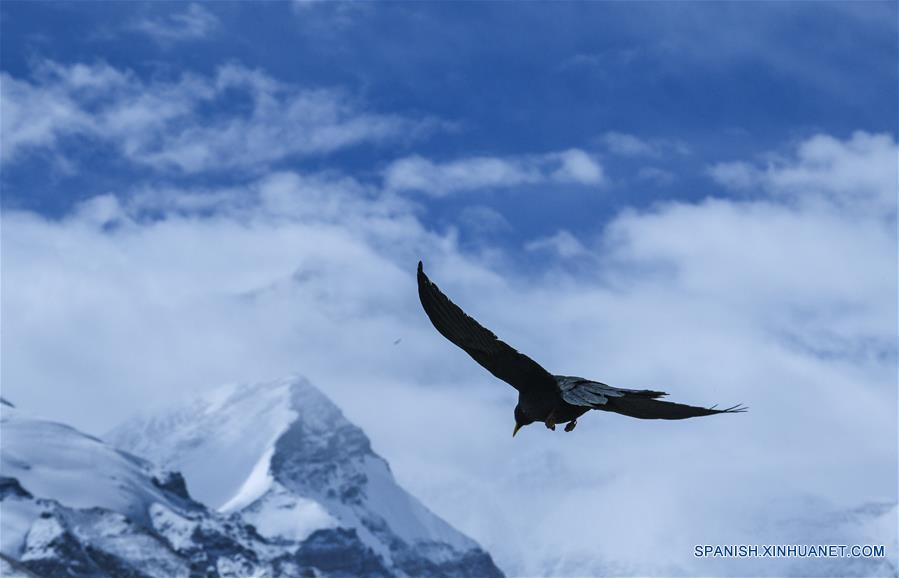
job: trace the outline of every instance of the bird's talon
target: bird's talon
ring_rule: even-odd
[[[545,423],[546,427],[550,430],[555,431],[555,422],[551,421],[546,421]]]
[[[577,420],[572,420],[566,424],[564,431],[566,432],[570,432],[574,430],[577,424]]]

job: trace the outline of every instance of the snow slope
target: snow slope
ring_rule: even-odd
[[[386,461],[372,451],[368,438],[361,429],[349,422],[326,396],[300,376],[261,384],[230,386],[158,414],[126,422],[106,437],[118,446],[184,473],[190,492],[211,507],[241,514],[269,539],[301,540],[325,534],[345,540],[348,532],[373,552],[389,574],[427,576],[477,576],[486,578],[502,575],[487,554],[472,540],[445,523],[397,484]]]
[[[270,452],[276,440],[297,416],[284,399],[289,395],[290,383],[277,381],[268,387],[255,389],[233,385],[223,387],[158,416],[129,423],[106,437],[115,445],[151,461],[181,472],[187,481],[191,495],[215,509],[228,505],[230,509],[250,502],[263,493],[270,482],[267,469]]]
[[[0,420],[0,567],[3,576],[94,578],[250,578],[335,578],[349,574],[360,577],[389,577],[370,550],[363,547],[354,533],[334,533],[325,528],[310,536],[307,531],[285,526],[298,540],[267,540],[237,515],[224,515],[191,500],[180,474],[168,472],[65,425],[35,418],[4,403]],[[312,511],[297,501],[301,521],[320,526]]]
[[[34,495],[58,501],[62,505],[74,508],[102,507],[138,519],[145,520],[148,505],[157,502],[176,508],[173,499],[184,502],[153,483],[154,477],[164,475],[148,462],[116,449],[97,439],[65,425],[35,418],[7,404],[1,404],[0,409],[0,426],[2,430],[2,454],[0,458],[0,475],[16,479]]]
[[[31,416],[3,401],[0,418],[0,551],[7,574],[31,576],[118,577],[187,578],[211,563],[214,569],[205,575],[222,578],[227,574],[214,570],[216,566],[250,569],[269,568],[263,557],[276,557],[280,554],[256,537],[249,526],[219,516],[190,499],[180,475],[160,470],[146,461],[116,449],[97,439],[67,426]],[[218,544],[217,550],[209,550],[209,544]]]

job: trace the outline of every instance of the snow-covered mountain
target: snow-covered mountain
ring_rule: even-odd
[[[264,539],[299,549],[299,561],[323,570],[361,576],[497,577],[502,575],[491,559],[475,542],[448,525],[397,484],[385,460],[373,452],[365,433],[346,419],[336,405],[303,378],[296,377],[267,383],[227,387],[156,415],[128,421],[106,436],[113,444],[170,469],[182,472],[192,495],[211,508],[249,522]]]
[[[160,470],[146,461],[116,449],[98,439],[61,424],[35,418],[3,401],[0,419],[2,446],[0,457],[0,549],[5,575],[92,577],[174,578],[199,576],[218,578],[260,575],[291,577],[303,575],[298,572],[276,570],[290,562],[290,553],[258,536],[253,528],[235,516],[223,516],[190,499],[180,474]]]
[[[100,578],[237,578],[502,577],[490,558],[478,545],[443,522],[396,484],[385,461],[372,452],[367,438],[323,395],[303,380],[295,379],[260,385],[228,388],[153,419],[134,421],[118,429],[113,437],[129,447],[171,465],[182,465],[189,475],[187,483],[181,475],[65,425],[37,418],[2,400],[0,470],[0,572],[1,576]],[[192,499],[188,484],[205,503]]]
[[[130,452],[61,424],[43,420],[16,409],[0,397],[0,576],[37,578],[197,578],[501,577],[490,557],[473,542],[447,525],[396,484],[385,461],[372,452],[368,438],[313,386],[298,378],[250,386],[230,386],[151,417],[128,421],[108,436]],[[594,551],[547,561],[540,575],[690,575],[700,571],[710,575],[807,576],[896,576],[896,503],[882,503],[847,509],[832,509],[821,503],[791,503],[772,508],[784,512],[782,518],[749,520],[754,530],[737,542],[765,543],[886,544],[887,558],[799,559],[701,559],[691,567],[632,567],[597,558]]]

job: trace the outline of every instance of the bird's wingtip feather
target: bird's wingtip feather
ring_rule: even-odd
[[[747,411],[748,407],[742,404],[738,404],[721,411],[724,413],[742,413]]]
[[[741,404],[737,404],[727,408],[723,409],[717,409],[718,403],[708,408],[709,411],[716,413],[742,413],[747,411],[748,407]]]

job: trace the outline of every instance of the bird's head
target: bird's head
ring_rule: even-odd
[[[527,416],[518,404],[514,409],[515,425],[513,432],[513,437],[517,434],[520,428],[526,425],[532,424],[535,420]]]

